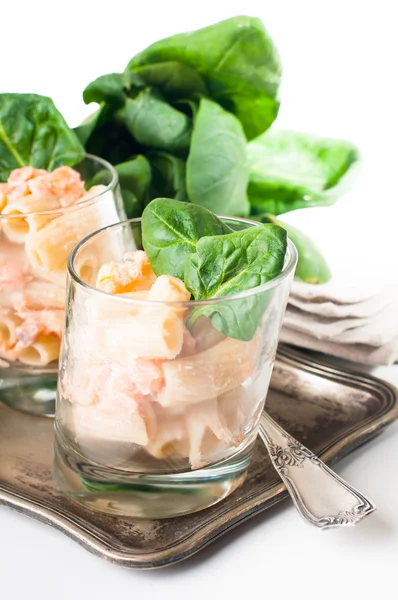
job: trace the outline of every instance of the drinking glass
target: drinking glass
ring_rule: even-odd
[[[48,210],[40,210],[46,205],[45,191],[36,193],[32,201],[38,209],[31,212],[24,212],[25,203],[16,201],[7,205],[0,215],[0,400],[10,406],[27,412],[45,415],[54,414],[58,361],[64,317],[66,289],[67,258],[72,248],[86,235],[102,227],[126,219],[116,171],[107,161],[89,154],[81,163],[74,167],[85,183],[85,191],[81,200],[65,207]]]
[[[243,482],[249,465],[274,361],[281,323],[297,258],[295,247],[289,240],[283,272],[267,284],[231,296],[203,301],[167,302],[107,293],[94,287],[101,264],[122,260],[127,253],[142,249],[140,218],[105,228],[86,237],[72,252],[68,263],[69,281],[65,332],[62,346],[55,421],[54,479],[58,488],[91,508],[117,515],[150,518],[163,518],[194,512],[213,505],[227,496]],[[249,220],[221,217],[227,225],[236,230],[259,225]]]

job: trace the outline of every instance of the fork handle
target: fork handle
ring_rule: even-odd
[[[302,517],[311,524],[322,529],[344,526],[353,526],[366,516],[376,510],[375,505],[361,493],[342,479],[309,450],[291,436],[281,427],[264,411],[260,421],[259,435],[266,446],[273,464],[289,492],[296,507]]]

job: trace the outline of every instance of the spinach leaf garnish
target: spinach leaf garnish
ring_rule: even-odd
[[[287,234],[283,228],[275,224],[260,225],[234,231],[211,212],[202,207],[165,198],[157,198],[145,208],[142,219],[142,239],[144,248],[157,275],[168,274],[183,279],[194,300],[205,300],[220,298],[221,302],[195,307],[188,320],[192,325],[200,315],[210,318],[213,326],[227,336],[247,341],[254,336],[268,301],[267,292],[256,292],[245,297],[231,299],[230,296],[258,287],[279,275],[283,269],[287,244]]]
[[[190,316],[190,323],[194,322],[199,316],[203,315],[211,319],[213,326],[227,336],[246,341],[252,339],[258,327],[267,302],[266,292],[257,292],[242,298],[227,299],[232,295],[255,288],[273,279],[280,274],[283,268],[287,244],[287,235],[285,230],[277,225],[268,224],[218,236],[201,238],[196,246],[196,252],[187,258],[184,276],[185,285],[197,301],[215,298],[225,298],[223,302],[197,307]]]
[[[178,277],[183,280],[186,258],[195,251],[199,240],[204,236],[214,236],[232,231],[218,217],[203,207],[166,198],[158,198],[150,203],[143,212],[142,220],[143,245],[156,275],[166,274]]]

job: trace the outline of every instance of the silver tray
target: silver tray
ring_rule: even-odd
[[[88,510],[54,489],[51,475],[53,424],[51,419],[18,413],[0,404],[0,503],[37,519],[60,530],[93,553],[109,561],[132,568],[152,568],[170,565],[191,556],[235,526],[287,497],[287,493],[276,473],[261,442],[257,442],[248,477],[243,485],[228,498],[210,509],[188,516],[165,520],[134,520],[104,515]],[[266,406],[270,415],[296,438],[330,464],[335,462],[362,444],[373,438],[398,416],[397,391],[388,384],[369,376],[315,362],[309,355],[282,346],[278,353]]]

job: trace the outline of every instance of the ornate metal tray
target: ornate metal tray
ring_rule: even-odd
[[[169,565],[189,557],[243,521],[286,498],[287,493],[276,473],[261,442],[257,442],[255,453],[246,482],[228,498],[216,506],[193,515],[160,521],[126,520],[93,512],[79,505],[53,488],[51,471],[52,451],[52,420],[18,413],[0,404],[0,503],[57,528],[98,556],[127,567],[152,568]],[[299,440],[330,464],[335,462],[382,431],[384,427],[398,417],[397,395],[393,387],[375,378],[314,362],[311,357],[283,346],[278,353],[266,406],[271,416]]]

